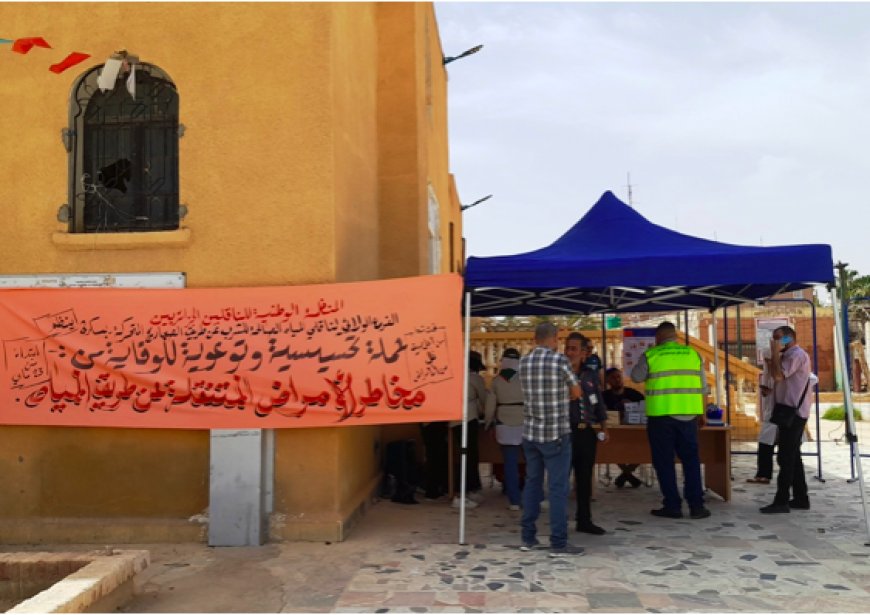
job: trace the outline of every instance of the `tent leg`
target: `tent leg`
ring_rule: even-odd
[[[821,423],[819,393],[819,386],[817,382],[814,388],[815,395],[816,419],[816,429],[817,435],[816,439],[818,475],[814,478],[821,482],[825,482],[823,475],[823,463],[821,441]],[[819,375],[818,358],[817,331],[816,309],[814,301],[808,301],[811,307],[812,313],[813,337],[813,368],[816,374]]]
[[[867,540],[863,545],[870,547],[870,510],[868,510],[863,472],[857,436],[855,432],[854,413],[850,385],[843,386],[844,405],[846,410],[847,436],[854,447],[852,451],[852,459],[857,469],[859,486],[865,521],[865,528],[868,532]],[[835,338],[836,350],[839,357],[841,370],[848,369],[845,353],[843,334],[839,309],[840,309],[836,288],[832,285],[830,289],[835,320]],[[841,374],[844,383],[848,383],[847,374]]]
[[[730,355],[729,342],[728,319],[728,309],[726,306],[723,310],[723,329],[725,364],[725,373],[724,384],[725,392],[726,414],[726,423],[731,425],[731,405],[730,382]]]
[[[683,311],[684,317],[684,342],[686,346],[690,345],[689,322],[689,310],[687,309]]]
[[[712,316],[712,343],[714,359],[714,371],[715,393],[715,403],[717,408],[721,408],[720,370],[719,365],[718,342],[718,327],[717,322],[716,311],[714,308],[711,312]]]
[[[468,390],[469,382],[467,361],[470,351],[471,292],[466,291],[465,300],[465,329],[464,352],[462,369],[464,375],[463,382],[462,421],[460,459],[460,506],[459,545],[465,545],[466,515],[466,477],[468,433]]]

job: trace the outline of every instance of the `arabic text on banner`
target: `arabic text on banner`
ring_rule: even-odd
[[[462,282],[456,274],[379,281],[310,286],[161,290],[83,288],[0,290],[0,336],[3,346],[2,384],[0,388],[0,425],[35,425],[210,429],[313,427],[449,420],[461,417],[463,365],[460,314]]]

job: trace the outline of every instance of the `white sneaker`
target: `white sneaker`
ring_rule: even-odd
[[[542,510],[549,510],[550,506],[548,500],[543,500],[540,504],[541,511]]]
[[[485,499],[482,491],[476,491],[468,493],[467,498],[473,501],[478,504],[482,503]]]
[[[521,510],[521,507],[518,505],[514,504],[510,504],[507,508],[508,510],[513,511],[517,511]]]
[[[467,509],[474,509],[479,505],[473,500],[466,497],[465,505]],[[453,500],[451,504],[453,508],[457,508],[457,509],[461,508],[461,500],[457,495]]]

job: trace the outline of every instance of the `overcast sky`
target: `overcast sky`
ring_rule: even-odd
[[[486,3],[438,2],[436,10],[445,55],[456,55],[479,43],[484,50],[448,65],[451,166],[463,204],[492,193],[495,197],[463,214],[469,256],[508,254],[543,247],[562,235],[608,189],[627,202],[627,172],[631,174],[634,207],[651,221],[684,233],[730,243],[765,246],[798,243],[825,243],[833,246],[834,261],[844,260],[864,274],[870,274],[870,82],[870,4],[796,3]]]

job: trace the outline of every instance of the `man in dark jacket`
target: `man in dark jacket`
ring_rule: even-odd
[[[607,416],[599,385],[599,374],[585,365],[591,346],[589,339],[577,332],[573,332],[568,335],[564,351],[580,381],[581,397],[570,404],[570,416],[572,431],[573,465],[575,476],[577,506],[576,523],[576,531],[597,535],[605,534],[605,530],[591,522],[591,489],[593,472],[598,441],[606,442],[608,437],[606,424]]]
[[[625,387],[621,370],[615,367],[611,367],[606,372],[605,379],[608,388],[603,391],[603,398],[606,409],[619,411],[620,422],[625,423],[625,402],[635,403],[645,400],[644,395],[635,389]],[[635,488],[639,487],[644,483],[632,473],[637,469],[638,464],[617,464],[622,473],[613,481],[616,487],[621,488],[628,482]]]

